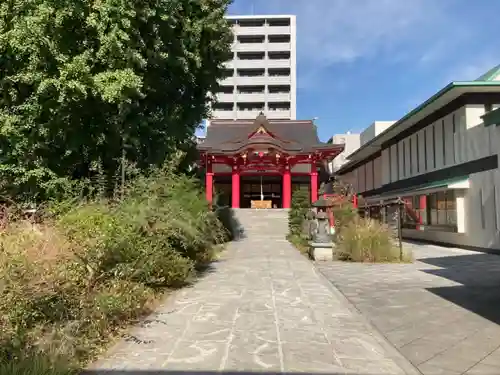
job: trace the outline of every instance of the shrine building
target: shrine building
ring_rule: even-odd
[[[199,163],[205,169],[206,191],[207,201],[211,204],[216,193],[227,200],[226,204],[231,204],[231,208],[290,208],[292,191],[299,188],[309,188],[312,203],[318,199],[318,191],[322,176],[328,177],[327,165],[344,149],[344,144],[327,144],[319,141],[315,125],[312,120],[280,120],[268,119],[262,112],[255,120],[212,120],[207,128],[206,138],[198,147],[200,158]]]

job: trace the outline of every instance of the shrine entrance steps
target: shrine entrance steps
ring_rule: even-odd
[[[285,239],[288,233],[288,209],[233,209],[234,215],[243,237],[259,238],[280,239]]]

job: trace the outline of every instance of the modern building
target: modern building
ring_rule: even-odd
[[[367,143],[372,139],[374,138],[387,129],[395,123],[395,121],[375,121],[367,128],[361,133],[360,138],[361,145],[363,145]]]
[[[227,17],[233,26],[234,42],[232,48],[234,58],[226,63],[226,76],[220,83],[220,89],[216,94],[217,102],[212,109],[212,119],[220,119],[243,120],[255,119],[262,111],[268,119],[296,120],[296,18],[292,15],[277,15],[253,16],[231,16]]]
[[[228,200],[222,204],[227,204],[234,208],[290,208],[292,191],[301,188],[309,188],[312,201],[317,201],[320,183],[328,181],[329,173],[324,173],[328,163],[343,151],[344,145],[319,142],[315,125],[312,120],[281,120],[269,119],[262,113],[251,120],[213,120],[207,131],[205,141],[198,145],[200,164],[206,170],[206,200],[211,203],[215,192]]]
[[[399,197],[405,202],[405,218],[403,234],[406,238],[480,248],[500,249],[500,174],[498,158],[500,151],[500,106],[500,65],[474,81],[452,82],[391,126],[365,143],[348,157],[350,161],[336,172],[339,177],[353,186],[367,209]]]
[[[348,132],[344,134],[337,134],[333,136],[329,139],[327,143],[338,144],[344,144],[344,150],[334,159],[329,163],[329,169],[330,173],[333,173],[339,169],[348,162],[347,156],[351,154],[360,147],[361,143],[360,134],[352,133]]]

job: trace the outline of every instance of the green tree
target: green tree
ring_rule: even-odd
[[[306,217],[307,213],[311,207],[309,190],[304,188],[299,188],[294,191],[292,195],[291,206],[289,213],[289,234],[295,236],[300,236],[302,232],[303,228],[303,224]]]
[[[207,116],[211,99],[207,93],[215,91],[218,79],[223,76],[223,62],[230,58],[231,29],[224,16],[231,0],[5,0],[0,3],[0,195],[44,198],[55,190],[66,189],[69,180],[94,180],[101,175],[108,191],[113,191],[120,176],[120,166],[125,161],[141,169],[161,164],[179,150],[191,152],[194,146],[194,131],[203,118]]]

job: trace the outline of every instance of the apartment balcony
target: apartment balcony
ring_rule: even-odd
[[[268,59],[262,59],[236,60],[226,68],[230,69],[234,67],[238,69],[248,69],[271,68],[291,68],[291,59],[272,59],[266,58]]]
[[[287,119],[291,118],[291,110],[267,110],[265,113],[266,117],[269,119]]]
[[[212,113],[212,118],[217,119],[234,119],[236,118],[236,114],[235,111],[214,110],[213,110]]]
[[[266,34],[267,27],[265,26],[246,26],[234,25],[233,28],[233,33],[236,35],[246,35],[250,36],[251,35],[262,35]]]
[[[289,93],[268,93],[266,96],[267,102],[290,102],[291,100],[291,94]]]
[[[221,80],[220,81],[220,85],[225,86],[234,86],[236,81],[235,80],[236,77],[232,76],[233,77],[228,77]]]
[[[266,25],[265,30],[266,30],[266,34],[271,35],[282,35],[291,34],[291,26],[272,26]]]
[[[266,66],[269,68],[291,68],[291,60],[289,59],[266,59]]]
[[[268,79],[269,78],[264,75],[260,76],[240,76],[234,77],[233,83],[234,81],[236,86],[250,86],[265,85],[268,83]]]
[[[269,51],[287,51],[291,50],[291,43],[270,43],[270,42],[266,44],[266,50]]]
[[[238,110],[236,111],[236,115],[237,119],[254,119],[258,117],[261,112],[265,112],[265,110],[263,109],[261,110]]]
[[[243,35],[247,36],[254,35],[263,35],[267,34],[274,35],[282,35],[291,33],[291,26],[271,26],[267,25],[263,26],[256,26],[248,27],[237,25],[233,25],[233,33],[236,35]]]
[[[243,59],[239,60],[235,60],[234,63],[237,69],[262,69],[266,68],[267,64],[267,60],[265,59],[252,59],[244,60],[246,59]]]
[[[216,97],[218,102],[228,103],[233,103],[235,98],[235,95],[232,93],[216,93]]]
[[[234,46],[234,51],[237,52],[258,52],[265,51],[267,46],[267,43],[263,42],[264,43],[245,43],[237,42]],[[280,44],[282,43],[278,43],[276,44]]]
[[[236,96],[236,101],[239,102],[265,102],[266,98],[266,94],[264,92],[260,93],[237,93]]]
[[[234,60],[230,60],[223,63],[224,68],[229,69],[234,69],[235,67],[235,65]]]
[[[291,76],[268,76],[266,80],[269,83],[267,84],[276,85],[290,85],[291,83]]]

